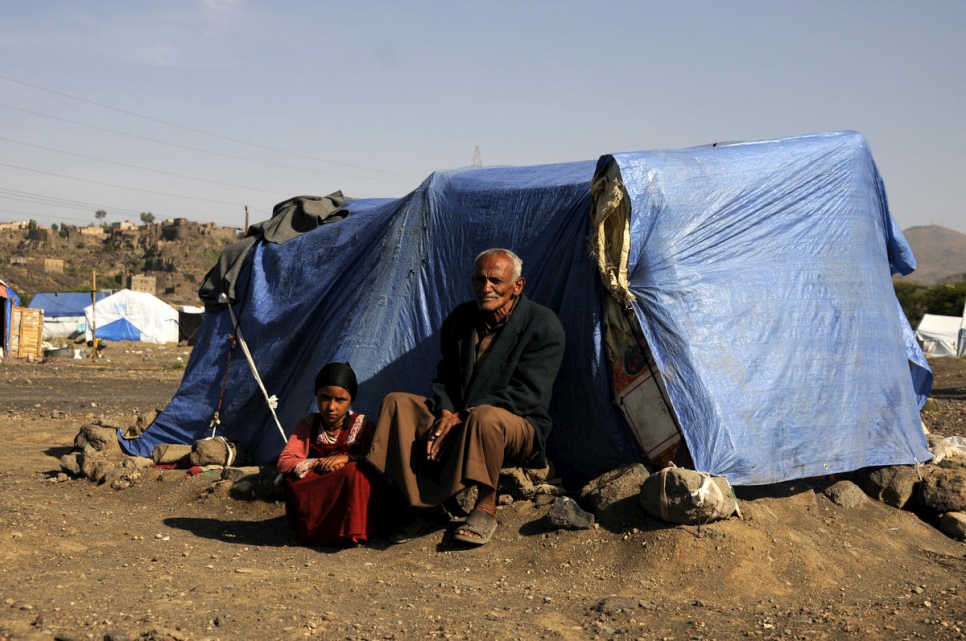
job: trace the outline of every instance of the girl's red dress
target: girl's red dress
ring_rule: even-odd
[[[380,498],[382,479],[375,470],[362,460],[369,448],[374,425],[361,414],[350,414],[335,443],[329,444],[320,439],[322,424],[319,414],[309,414],[301,419],[279,457],[278,468],[283,475],[287,521],[296,534],[296,542],[301,545],[325,546],[366,541],[378,533],[380,517],[378,503]],[[351,460],[343,468],[323,474],[312,469],[302,479],[293,474],[296,465],[307,458],[322,458],[337,454],[347,454],[360,460]]]

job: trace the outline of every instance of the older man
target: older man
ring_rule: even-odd
[[[563,355],[565,338],[562,326],[552,310],[530,301],[523,294],[522,261],[511,251],[497,248],[482,252],[475,261],[472,279],[475,300],[461,304],[444,320],[441,330],[442,359],[431,387],[433,398],[395,392],[385,398],[368,460],[398,486],[412,507],[436,506],[468,487],[478,487],[478,500],[466,520],[455,532],[455,539],[478,546],[489,542],[496,528],[496,500],[500,469],[507,463],[538,468],[546,464],[545,447],[551,424],[548,410],[553,386]]]

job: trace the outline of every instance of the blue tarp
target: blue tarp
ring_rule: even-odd
[[[915,261],[887,209],[884,191],[864,138],[845,133],[730,146],[604,156],[599,163],[618,162],[632,203],[630,273],[635,313],[652,348],[698,470],[727,475],[734,484],[757,484],[886,464],[910,463],[929,458],[918,417],[918,403],[928,394],[932,379],[893,294],[890,274],[910,271]],[[574,486],[621,464],[642,459],[642,452],[613,402],[603,335],[603,288],[587,246],[593,200],[589,186],[598,163],[584,162],[546,166],[464,169],[433,173],[418,189],[400,200],[350,200],[346,220],[320,227],[284,244],[258,243],[245,260],[233,308],[268,392],[279,397],[278,415],[287,433],[313,404],[312,383],[318,367],[331,360],[350,361],[362,381],[354,408],[375,416],[383,396],[392,390],[427,394],[439,355],[438,332],[442,319],[456,304],[471,298],[470,275],[474,255],[491,246],[509,247],[523,257],[527,296],[556,310],[567,333],[567,348],[551,406],[554,427],[548,453],[568,485]],[[144,435],[121,443],[129,453],[148,456],[158,443],[188,443],[212,434],[211,419],[219,412],[218,433],[234,440],[260,464],[272,464],[284,443],[240,350],[231,350],[232,321],[227,311],[206,314],[179,391]],[[922,364],[910,377],[910,359]]]
[[[696,468],[728,477],[735,484],[758,484],[853,470],[861,467],[920,462],[930,458],[917,413],[931,386],[932,376],[895,297],[890,274],[911,272],[916,265],[910,249],[888,210],[884,188],[865,140],[857,133],[841,133],[683,151],[614,155],[632,202],[631,251],[628,270],[635,311],[662,374]],[[910,382],[910,361],[915,363],[919,391]]]
[[[43,292],[35,294],[30,303],[29,308],[44,310],[44,318],[71,317],[84,317],[84,308],[92,304],[91,293],[73,292],[61,292],[47,293]],[[106,297],[108,293],[100,292],[96,294],[98,302]]]

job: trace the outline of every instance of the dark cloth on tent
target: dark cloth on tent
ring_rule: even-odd
[[[391,393],[384,399],[375,439],[367,460],[393,482],[413,507],[433,507],[470,486],[480,484],[494,488],[498,486],[500,469],[507,463],[524,464],[536,454],[535,430],[527,421],[503,409],[487,405],[478,406],[467,412],[466,419],[447,437],[439,461],[431,461],[426,458],[427,439],[438,419],[429,411],[429,398],[405,393]]]
[[[335,443],[327,443],[319,438],[322,427],[318,414],[310,414],[300,421],[279,458],[278,469],[285,475],[283,480],[287,521],[296,534],[295,539],[299,545],[324,546],[349,542],[354,543],[365,541],[377,534],[385,523],[385,513],[376,506],[385,501],[386,483],[368,466],[359,464],[353,457],[360,458],[369,446],[373,424],[360,414],[350,414],[345,428],[341,429]],[[338,454],[348,454],[351,460],[343,467],[325,474],[312,470],[300,479],[294,471],[298,462],[311,458],[323,458]]]
[[[339,190],[324,197],[314,196],[298,196],[282,202],[274,206],[272,218],[249,226],[245,233],[245,238],[234,243],[224,250],[215,266],[207,273],[199,289],[199,296],[208,310],[223,309],[226,303],[218,298],[223,294],[230,300],[235,300],[235,284],[248,254],[260,239],[277,244],[282,244],[316,228],[323,224],[341,221],[348,215],[342,208],[348,199]]]
[[[520,465],[536,467],[546,465],[545,444],[552,425],[548,411],[551,393],[564,352],[565,337],[563,329],[554,312],[521,296],[506,325],[498,330],[480,362],[476,362],[477,338],[481,315],[475,300],[459,305],[443,322],[441,332],[441,358],[433,384],[433,399],[398,393],[388,395],[384,401],[367,460],[394,482],[406,495],[412,506],[435,506],[466,487],[478,484],[497,488],[500,469],[508,459]],[[438,462],[426,461],[427,435],[444,410],[464,414],[463,421],[445,441]]]

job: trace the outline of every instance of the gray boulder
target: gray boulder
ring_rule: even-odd
[[[580,492],[581,499],[592,507],[599,523],[609,528],[616,528],[625,523],[639,520],[642,515],[639,496],[641,489],[649,474],[645,466],[640,463],[624,466],[606,473],[589,482]]]
[[[918,488],[919,474],[913,466],[889,466],[872,470],[861,481],[862,487],[866,494],[877,500],[902,510],[914,496]]]
[[[82,453],[78,451],[74,451],[64,455],[60,459],[60,464],[62,469],[69,474],[76,476],[81,474]]]
[[[579,530],[592,528],[594,521],[594,516],[580,508],[576,502],[568,497],[562,496],[556,499],[542,522],[544,529],[553,530],[563,529],[572,530]]]
[[[939,525],[939,529],[948,536],[961,540],[966,539],[966,513],[960,512],[950,512],[945,514],[940,518]]]
[[[500,493],[509,494],[515,500],[528,500],[533,497],[535,493],[533,484],[529,477],[522,468],[517,467],[501,468],[499,479],[499,488]]]
[[[824,491],[825,495],[837,505],[848,508],[854,508],[866,501],[868,496],[856,485],[850,481],[843,480],[836,483],[829,487]]]
[[[966,512],[966,469],[945,469],[934,466],[925,466],[923,479],[920,485],[919,500],[922,504],[940,513],[951,512]]]
[[[95,422],[82,426],[78,434],[75,438],[74,445],[75,449],[83,449],[86,444],[105,456],[120,459],[123,455],[118,440],[116,428],[104,425],[98,421]]]

